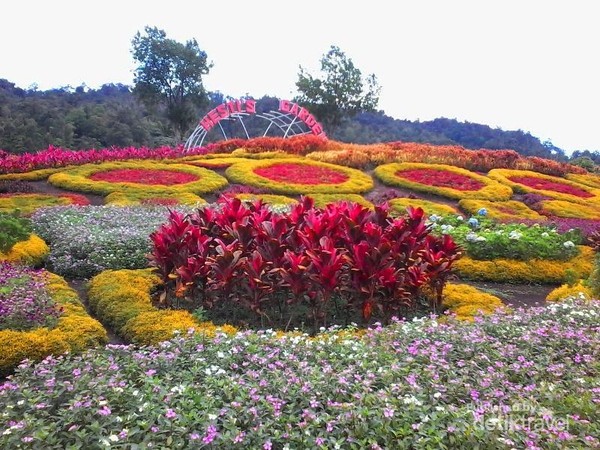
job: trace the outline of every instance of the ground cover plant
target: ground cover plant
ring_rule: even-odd
[[[168,211],[163,205],[121,207],[113,206],[61,207],[40,210],[32,216],[33,229],[50,245],[51,249],[47,263],[51,270],[61,275],[76,278],[86,278],[107,269],[144,268],[148,265],[147,255],[151,248],[150,234],[157,229],[167,219]],[[192,209],[188,206],[186,212]]]
[[[11,193],[9,194],[0,194],[0,212],[10,213],[17,212],[22,215],[30,215],[38,209],[43,207],[47,207],[72,204],[79,205],[89,205],[89,200],[81,195],[68,193],[55,195],[36,193]]]
[[[15,376],[0,385],[0,400],[5,407],[0,430],[0,444],[7,449],[23,446],[98,448],[135,445],[160,448],[417,448],[506,448],[585,449],[598,447],[600,415],[599,367],[600,349],[598,322],[600,303],[568,303],[489,316],[473,323],[439,322],[425,318],[411,323],[401,322],[369,330],[362,336],[331,332],[313,340],[303,335],[276,336],[273,332],[247,332],[232,336],[177,338],[154,348],[111,346],[81,355],[48,358],[40,365],[23,364]]]

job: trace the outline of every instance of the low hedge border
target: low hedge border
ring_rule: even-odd
[[[185,333],[191,328],[210,337],[214,336],[217,331],[233,334],[238,330],[228,325],[218,327],[209,322],[198,322],[189,312],[181,310],[159,310],[151,305],[151,291],[160,284],[160,279],[152,273],[152,269],[142,269],[140,270],[107,270],[90,279],[88,293],[88,300],[91,309],[101,322],[114,329],[117,334],[128,342],[141,345],[152,345],[172,338],[175,332]]]
[[[593,297],[592,289],[584,284],[584,280],[578,280],[576,284],[570,285],[568,284],[564,284],[553,290],[546,296],[546,301],[551,302],[560,302],[570,297],[575,297],[580,298],[586,300],[591,300]]]
[[[104,202],[106,205],[121,206],[128,206],[141,204],[148,200],[159,199],[176,200],[178,204],[190,205],[203,204],[207,204],[207,201],[195,194],[187,192],[177,193],[170,193],[156,194],[144,192],[112,192],[105,197]]]
[[[78,205],[89,205],[90,203],[86,197],[80,194],[69,194],[69,193],[53,195],[54,194],[28,193],[10,193],[10,194],[0,194],[0,212],[12,213],[18,210],[21,215],[29,216],[34,213],[37,209],[45,207],[63,206],[75,204]]]
[[[375,206],[362,196],[357,194],[312,194],[308,196],[313,198],[315,207],[321,208],[325,208],[329,204],[341,202],[349,202],[356,203],[368,208],[372,208]]]
[[[486,217],[497,221],[526,219],[544,221],[548,219],[546,217],[533,210],[523,203],[518,201],[512,200],[500,202],[494,202],[483,200],[466,199],[459,201],[458,205],[462,210],[471,215],[477,215],[482,208],[486,210]],[[508,209],[511,213],[507,212]]]
[[[260,199],[264,203],[275,205],[291,205],[299,202],[297,200],[287,196],[271,194],[261,194],[241,193],[239,194],[235,194],[234,197],[246,202],[252,202]]]
[[[172,194],[186,192],[201,194],[213,192],[223,188],[228,184],[225,178],[210,170],[185,164],[166,164],[149,161],[139,161],[135,162],[120,162],[83,165],[74,169],[51,175],[48,180],[50,184],[62,188],[82,192],[87,192],[104,195],[116,192],[137,193],[141,192],[156,195]],[[150,185],[126,182],[114,183],[103,181],[95,181],[87,178],[95,173],[109,171],[119,169],[136,169],[177,171],[198,176],[199,181],[168,186],[160,185]]]
[[[41,265],[50,253],[50,249],[44,240],[35,234],[31,234],[27,240],[22,241],[15,243],[7,253],[0,252],[0,261],[7,261],[13,263],[17,263],[36,267]]]
[[[594,249],[584,246],[578,246],[580,254],[570,260],[564,261],[536,260],[523,261],[504,259],[498,259],[489,261],[477,260],[464,256],[454,263],[454,270],[464,279],[487,281],[495,281],[513,283],[563,283],[574,276],[578,278],[587,278],[593,270]]]
[[[41,169],[33,170],[28,172],[24,172],[4,174],[0,174],[0,180],[11,180],[32,181],[36,181],[43,180],[47,178],[52,174],[76,168],[78,166],[64,166],[66,167],[54,168]]]
[[[389,203],[392,213],[403,215],[406,213],[406,208],[410,206],[414,208],[421,207],[427,215],[436,215],[441,216],[458,214],[458,210],[452,206],[437,202],[420,199],[400,198],[390,200]]]
[[[225,175],[230,181],[268,190],[275,193],[286,194],[309,194],[320,193],[357,194],[367,192],[374,187],[372,178],[361,171],[347,167],[313,161],[305,158],[279,158],[277,159],[266,159],[233,164],[226,170]],[[345,174],[349,178],[345,182],[334,184],[317,184],[311,185],[307,184],[278,182],[261,176],[255,173],[256,169],[269,167],[280,163],[305,165],[309,171],[311,167],[321,167]]]
[[[420,192],[424,192],[454,199],[478,199],[496,201],[502,201],[509,200],[512,195],[512,189],[494,180],[482,175],[460,168],[453,166],[441,164],[411,163],[391,163],[375,167],[374,175],[387,185],[407,188]],[[429,169],[446,171],[469,177],[484,184],[484,187],[478,190],[468,191],[463,191],[447,187],[432,186],[412,181],[396,176],[397,171],[410,170],[415,169]]]
[[[491,294],[487,293],[467,284],[462,284],[448,283],[445,287],[443,293],[443,305],[447,307],[450,311],[455,314],[457,319],[462,320],[472,321],[477,314],[491,314],[499,308],[505,307],[504,303],[497,297]]]
[[[593,188],[600,189],[600,176],[596,174],[583,174],[567,173],[565,177],[569,180],[589,186]]]
[[[59,306],[63,306],[63,312],[55,328],[51,329],[44,327],[28,331],[22,331],[4,330],[0,331],[0,375],[6,375],[10,373],[25,359],[39,361],[50,355],[58,355],[66,352],[77,353],[96,346],[103,345],[108,342],[106,331],[99,322],[88,315],[77,294],[61,276],[47,272],[47,288],[51,296]]]
[[[600,219],[600,206],[581,204],[563,200],[545,200],[538,203],[541,211],[546,215],[564,218],[592,219],[596,220]]]
[[[522,193],[533,193],[540,194],[558,200],[564,200],[576,203],[583,204],[594,203],[600,205],[600,190],[594,188],[568,179],[558,177],[525,170],[497,169],[492,169],[488,174],[489,177],[503,184],[512,188],[515,192]],[[512,181],[508,178],[517,176],[532,177],[570,186],[587,192],[594,197],[585,198],[565,193],[542,189],[537,189],[518,183]]]

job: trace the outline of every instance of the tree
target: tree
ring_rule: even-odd
[[[380,89],[376,77],[373,73],[364,79],[360,70],[354,66],[353,62],[336,46],[331,46],[330,50],[321,58],[321,71],[324,78],[316,78],[309,74],[300,65],[300,72],[296,85],[300,94],[294,100],[309,109],[323,124],[330,134],[346,118],[350,118],[361,112],[373,112],[378,104]]]
[[[202,75],[207,75],[213,64],[207,62],[207,54],[199,48],[197,41],[193,39],[183,44],[167,38],[165,32],[155,27],[146,26],[144,36],[138,32],[132,41],[132,55],[139,64],[135,71],[134,92],[149,108],[164,106],[167,118],[172,125],[179,140],[187,132],[190,125],[197,116],[197,109],[208,104],[208,97],[202,82]]]

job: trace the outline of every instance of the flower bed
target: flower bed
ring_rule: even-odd
[[[525,219],[541,221],[545,221],[547,218],[541,215],[521,202],[512,200],[500,202],[494,202],[483,200],[465,199],[459,201],[459,207],[464,211],[475,216],[480,210],[485,210],[487,218],[499,221],[513,221]]]
[[[512,194],[512,190],[486,177],[464,169],[448,165],[413,163],[392,163],[376,167],[374,174],[386,185],[405,187],[420,192],[426,192],[455,199],[471,198],[498,201],[508,200]]]
[[[220,158],[207,158],[190,160],[185,162],[185,164],[212,169],[222,169],[227,168],[234,164],[239,163],[244,163],[251,160],[246,158],[230,157],[224,157]]]
[[[397,198],[391,200],[388,202],[391,208],[392,213],[400,215],[406,214],[406,208],[410,206],[415,208],[419,207],[423,209],[427,215],[438,215],[440,216],[459,213],[457,209],[449,205],[441,203],[421,199],[401,198]]]
[[[584,204],[593,203],[600,204],[600,191],[585,185],[571,181],[566,179],[524,170],[492,169],[488,174],[489,177],[494,179],[501,183],[511,187],[515,192],[540,194],[558,200],[564,200]]]
[[[47,178],[52,174],[77,167],[78,166],[65,166],[67,167],[50,168],[33,170],[25,172],[21,172],[0,174],[0,180],[12,180],[31,181],[35,181],[42,180]]]
[[[61,275],[76,278],[86,278],[107,269],[118,269],[125,268],[132,269],[148,267],[147,254],[152,246],[148,235],[166,221],[168,214],[167,207],[150,206],[129,206],[123,207],[111,206],[60,207],[40,210],[32,216],[34,231],[44,238],[51,248],[47,263],[52,270]],[[184,211],[192,211],[191,207],[180,206],[175,208]]]
[[[257,200],[261,200],[264,203],[272,205],[289,205],[294,204],[299,202],[295,199],[281,195],[265,194],[240,193],[238,194],[233,194],[232,196],[241,200],[245,202],[253,202]]]
[[[456,272],[461,278],[473,280],[506,282],[511,283],[554,283],[559,284],[565,282],[573,277],[580,278],[587,278],[592,271],[593,259],[593,251],[590,247],[579,246],[580,254],[572,259],[566,261],[536,260],[523,261],[506,259],[498,259],[490,261],[476,260],[466,256],[457,261],[454,267]]]
[[[583,280],[579,280],[578,282],[572,285],[568,284],[564,284],[557,288],[556,288],[549,293],[546,298],[546,301],[551,302],[561,302],[568,298],[573,297],[588,301],[594,298],[591,288],[584,284],[583,285]]]
[[[199,194],[212,192],[222,188],[227,185],[227,180],[214,172],[203,168],[182,164],[167,164],[145,161],[107,163],[92,165],[86,165],[73,169],[51,175],[47,181],[52,184],[61,188],[84,192],[90,192],[104,195],[113,192],[138,193],[138,192],[151,193],[157,196],[167,193],[173,194],[177,193],[188,192]],[[93,177],[105,172],[122,175],[131,170],[138,174],[152,172],[159,175],[169,172],[181,177],[195,177],[196,181],[186,182],[173,185],[162,185],[158,182],[154,184],[147,184],[136,182],[122,182],[94,181]]]
[[[203,336],[167,341],[158,347],[140,348],[113,345],[78,356],[50,359],[36,367],[24,366],[0,387],[0,402],[5,406],[0,432],[0,448],[91,448],[108,447],[293,449],[344,448],[370,449],[435,448],[467,449],[478,448],[594,448],[599,446],[600,416],[597,408],[599,377],[595,363],[600,358],[598,324],[600,304],[593,302],[588,304],[571,303],[498,314],[468,324],[451,321],[443,326],[429,319],[372,329],[359,338],[352,335],[315,340],[304,336],[292,335],[277,339],[272,332],[242,333],[229,337],[220,334],[211,340]],[[528,427],[511,425],[536,424],[535,433]]]
[[[600,189],[600,176],[596,174],[589,173],[579,174],[572,173],[568,173],[565,177],[569,180],[578,183],[586,185],[596,189]]]
[[[316,162],[306,159],[295,159],[287,158],[282,160],[274,159],[261,160],[234,164],[226,170],[226,175],[231,181],[269,190],[273,192],[285,194],[342,193],[359,193],[366,192],[373,188],[373,180],[363,172],[346,167]]]
[[[350,202],[355,203],[368,208],[373,208],[373,204],[367,200],[363,196],[356,194],[312,194],[309,196],[313,199],[315,207],[320,208],[324,208],[328,205],[333,203],[344,202]]]
[[[4,253],[0,252],[0,261],[7,261],[13,263],[17,263],[36,267],[41,265],[49,255],[50,249],[44,240],[35,234],[31,234],[27,240],[21,241],[13,245],[8,252]]]
[[[563,200],[543,200],[536,205],[540,210],[541,213],[548,216],[554,216],[562,218],[570,218],[585,219],[600,220],[600,206],[574,203]]]
[[[85,196],[76,194],[65,194],[55,195],[32,193],[30,194],[26,193],[24,194],[17,193],[13,194],[0,194],[0,212],[12,213],[18,209],[20,214],[28,216],[32,214],[38,209],[44,207],[71,205],[90,205],[89,201]]]
[[[189,173],[181,172],[174,172],[169,170],[149,169],[131,169],[116,169],[98,172],[92,174],[88,178],[94,181],[105,181],[111,183],[130,183],[150,185],[160,185],[169,186],[194,182],[198,180],[198,176]]]
[[[488,293],[483,292],[472,286],[465,284],[448,283],[444,290],[444,298],[443,302],[444,306],[448,308],[451,313],[455,314],[457,319],[471,321],[479,314],[492,314],[498,309],[504,307],[503,302],[497,297]]]
[[[6,375],[14,370],[22,360],[39,361],[50,355],[58,355],[65,352],[76,353],[81,352],[88,348],[99,346],[107,342],[106,332],[102,326],[88,315],[75,292],[68,285],[65,280],[53,274],[44,271],[45,284],[44,288],[54,303],[63,310],[54,327],[40,327],[29,330],[0,330],[0,375]]]
[[[150,291],[160,284],[160,279],[149,270],[129,270],[105,271],[90,280],[88,296],[90,307],[101,321],[111,327],[126,341],[142,345],[149,345],[173,338],[175,332],[186,332],[191,328],[208,337],[212,337],[219,331],[233,334],[236,330],[232,326],[217,327],[209,322],[199,322],[188,311],[178,310],[157,309],[152,304]]]
[[[144,204],[149,205],[155,204],[167,205],[167,206],[180,204],[193,206],[207,203],[205,200],[195,194],[186,192],[178,193],[165,193],[157,195],[150,192],[133,192],[129,193],[121,192],[112,192],[105,197],[105,204],[116,206],[128,206]]]

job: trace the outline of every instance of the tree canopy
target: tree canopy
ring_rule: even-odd
[[[207,105],[209,101],[202,80],[202,75],[208,74],[212,64],[207,61],[207,53],[201,50],[195,39],[189,40],[184,44],[168,38],[163,30],[146,26],[144,35],[138,32],[132,40],[132,52],[134,59],[140,64],[135,71],[134,92],[149,108],[164,107],[167,118],[172,125],[179,139],[187,132],[191,124],[197,117],[198,108]]]
[[[380,90],[376,76],[372,74],[364,78],[361,72],[339,47],[331,46],[330,50],[321,59],[321,68],[322,78],[314,77],[301,66],[296,84],[299,94],[294,100],[307,108],[322,122],[329,133],[341,124],[344,118],[355,116],[358,112],[365,112],[374,111],[378,103]]]

